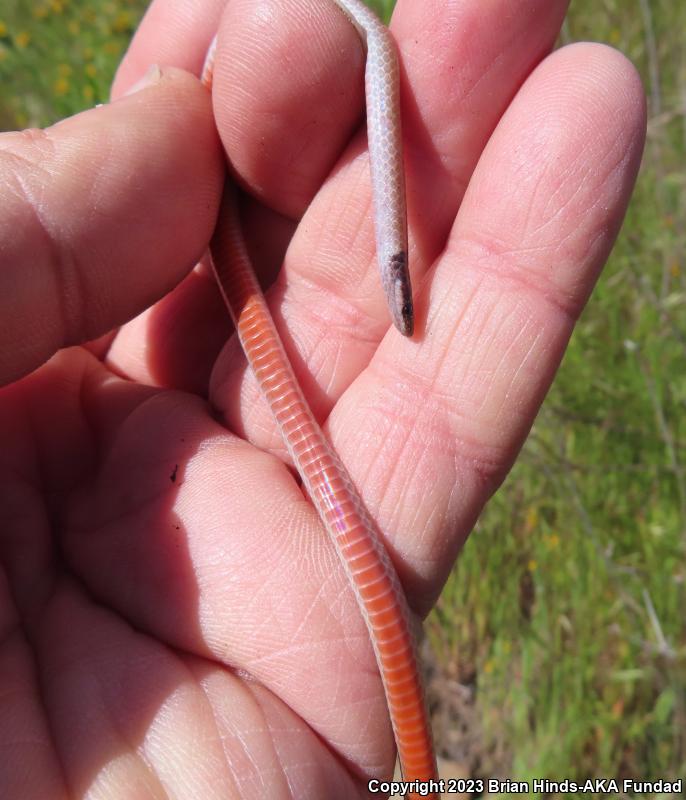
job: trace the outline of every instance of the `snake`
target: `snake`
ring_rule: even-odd
[[[217,222],[209,247],[209,260],[249,366],[276,421],[289,454],[305,488],[337,552],[355,596],[370,637],[384,689],[404,784],[409,787],[407,797],[438,797],[428,782],[437,780],[436,759],[408,603],[395,568],[383,542],[383,538],[341,460],[316,421],[295,376],[248,255],[238,211],[239,200],[235,183],[227,172]],[[365,81],[367,128],[377,260],[391,320],[402,336],[414,335],[414,314],[408,262],[408,235],[400,108],[400,68],[395,42],[389,30],[362,0],[328,0],[341,10],[359,34],[366,52]],[[211,91],[217,45],[216,35],[210,45],[201,76],[202,83]]]

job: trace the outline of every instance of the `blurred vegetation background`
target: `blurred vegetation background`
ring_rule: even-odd
[[[618,244],[572,340],[559,375],[512,474],[482,516],[427,627],[436,667],[431,687],[439,746],[475,775],[527,778],[635,777],[647,780],[686,778],[686,288],[684,253],[686,234],[686,4],[665,0],[573,0],[559,44],[580,40],[604,41],[622,50],[641,70],[649,102],[649,134],[640,179]],[[111,78],[144,9],[142,0],[3,0],[0,10],[0,130],[45,124],[107,99]],[[394,2],[368,0],[386,19]],[[466,731],[456,717],[461,707],[469,719]]]

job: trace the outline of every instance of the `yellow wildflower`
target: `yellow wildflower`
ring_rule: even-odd
[[[107,41],[103,47],[104,52],[109,55],[115,55],[115,56],[120,54],[120,45],[116,42],[111,41]]]
[[[678,262],[676,261],[671,264],[670,269],[671,276],[675,278],[679,277],[681,273],[681,268]]]
[[[70,64],[64,63],[58,64],[58,76],[67,78],[73,74],[73,69]]]
[[[494,665],[493,660],[489,660],[485,662],[483,669],[484,673],[488,674],[492,673],[494,669]]]
[[[536,560],[534,559],[530,559],[527,566],[529,571],[529,572],[533,572],[537,569],[538,565]]]
[[[25,49],[28,45],[31,39],[30,34],[26,31],[20,31],[14,38],[14,42],[16,46],[20,49]]]
[[[79,23],[75,20],[71,20],[68,24],[67,28],[70,34],[76,36],[80,34],[81,30]]]
[[[4,21],[0,20],[0,38],[6,37],[8,32],[8,29],[6,24]]]
[[[60,0],[51,0],[50,6],[52,10],[55,14],[61,14],[64,9],[64,3]]]
[[[613,28],[610,32],[609,37],[609,42],[614,45],[618,45],[621,41],[622,37],[621,30],[617,28]]]
[[[560,537],[556,534],[552,534],[547,536],[545,540],[548,548],[552,550],[558,548],[560,541]]]
[[[127,11],[120,11],[114,19],[112,25],[112,30],[116,33],[123,33],[133,29],[133,24],[131,14]]]
[[[8,54],[7,49],[1,46],[0,47],[0,63],[4,61],[8,58]]]
[[[527,510],[525,518],[525,531],[529,532],[533,531],[536,527],[538,523],[538,509],[534,506],[530,506]]]
[[[66,78],[60,76],[53,85],[53,90],[57,96],[62,96],[66,94],[69,90],[69,83]]]
[[[44,19],[48,16],[49,10],[47,6],[43,5],[35,6],[32,11],[32,15],[35,19],[40,20]]]
[[[92,60],[95,56],[95,54],[93,48],[89,47],[85,47],[83,50],[83,58],[86,60]]]
[[[85,72],[87,76],[92,78],[96,77],[97,73],[97,69],[94,64],[90,63],[85,66]]]
[[[94,91],[93,86],[87,85],[83,87],[83,96],[86,101],[92,101],[94,98]]]

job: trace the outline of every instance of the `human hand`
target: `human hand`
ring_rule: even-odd
[[[165,67],[157,84],[38,134],[9,134],[0,139],[1,207],[0,379],[14,382],[0,393],[2,481],[3,736],[8,757],[0,765],[1,797],[366,797],[365,778],[388,774],[394,754],[382,691],[364,625],[332,548],[283,459],[279,437],[234,341],[217,357],[227,333],[226,314],[204,269],[189,271],[210,238],[224,169],[206,92],[190,76]],[[364,140],[358,134],[319,189],[360,118],[362,54],[357,36],[337,10],[318,0],[237,0],[223,14],[214,93],[217,124],[233,165],[256,199],[246,206],[246,223],[262,273],[272,270],[294,219],[303,215],[269,298],[304,388],[386,537],[412,606],[422,616],[430,607],[479,511],[510,467],[554,373],[572,328],[617,233],[638,166],[645,122],[641,87],[631,66],[615,52],[592,44],[565,48],[535,67],[556,39],[565,3],[400,2],[394,28],[406,69],[404,121],[418,330],[412,341],[403,340],[389,325],[374,261]],[[155,62],[198,70],[224,3],[205,3],[181,18],[156,0],[120,72],[116,95]],[[99,336],[148,309],[99,343],[62,349]]]

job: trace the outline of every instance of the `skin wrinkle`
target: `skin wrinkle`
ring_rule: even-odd
[[[216,725],[216,718],[201,681],[198,680],[192,667],[185,658],[179,656],[178,661],[186,670],[189,680],[183,683],[183,692],[177,693],[175,705],[180,705],[185,713],[188,706],[196,706],[203,703],[202,724],[204,735],[201,740],[197,734],[193,739],[193,747],[201,749],[200,745],[204,742],[215,743],[220,737]],[[208,716],[212,721],[216,735],[212,736],[205,733]],[[147,742],[148,747],[155,737],[144,739],[140,748],[147,763],[148,760],[145,750]],[[159,737],[159,744],[164,744],[163,737]],[[234,784],[233,778],[229,776],[230,783]]]
[[[401,387],[408,385],[401,381],[394,385],[394,391],[388,395],[393,401],[390,405],[382,398],[379,402],[369,405],[370,412],[376,416],[388,415],[393,417],[395,427],[403,432],[399,437],[403,442],[417,444],[420,452],[429,444],[436,453],[446,455],[472,468],[480,481],[488,486],[499,484],[513,457],[509,447],[505,448],[467,437],[466,432],[471,429],[470,418],[460,414],[454,404],[454,399],[451,395],[425,389],[421,394],[421,400],[416,404],[420,411],[417,415],[402,411],[409,406],[402,398]],[[451,444],[439,448],[437,444],[447,441]],[[450,428],[448,437],[443,429],[446,425]],[[438,425],[435,420],[446,420]],[[416,398],[418,386],[413,393]]]
[[[311,361],[317,363],[316,352],[320,345],[325,344],[333,338],[337,350],[341,349],[337,341],[347,338],[351,325],[363,331],[370,325],[374,325],[376,321],[365,317],[358,306],[345,298],[341,298],[332,291],[304,277],[297,294],[293,293],[289,298],[289,315],[297,315],[298,319],[303,321],[303,328],[308,332],[307,343],[313,350]],[[368,338],[370,346],[376,343],[376,338],[371,331]],[[336,308],[336,313],[332,320],[329,310],[332,305]],[[324,295],[330,299],[320,304],[319,299]],[[315,330],[316,338],[308,334],[313,329]],[[322,329],[316,334],[316,328]],[[297,352],[303,352],[300,347]],[[331,358],[330,353],[326,358]]]
[[[293,297],[293,301],[300,309],[297,313],[302,325],[302,330],[308,334],[301,342],[296,343],[298,353],[306,351],[310,353],[309,362],[308,381],[313,381],[330,404],[337,393],[340,385],[340,376],[348,374],[347,363],[347,356],[345,344],[350,325],[355,325],[357,330],[363,332],[368,325],[374,325],[374,321],[364,318],[360,318],[358,305],[349,305],[351,317],[345,323],[343,314],[337,314],[330,324],[329,316],[319,302],[308,302],[308,298],[317,296],[315,291],[308,291],[306,296],[299,292],[298,297]],[[376,341],[374,331],[370,331],[367,337],[370,356]],[[365,342],[364,334],[360,332],[359,339],[360,344]],[[335,303],[337,312],[341,304],[340,300]],[[256,386],[253,393],[257,394]]]
[[[66,259],[51,230],[50,225],[45,223],[39,210],[40,204],[36,199],[30,182],[25,180],[19,169],[15,169],[14,162],[30,161],[32,172],[37,166],[35,162],[13,153],[2,151],[3,160],[9,168],[9,176],[5,169],[1,170],[6,183],[16,188],[15,195],[22,205],[20,212],[27,211],[34,222],[34,233],[35,241],[42,241],[45,255],[43,259],[36,257],[37,265],[47,265],[52,268],[47,270],[39,268],[42,277],[61,275],[64,279],[69,274],[73,275],[79,270],[67,269],[68,259]],[[66,289],[70,281],[65,281],[51,280],[52,289],[48,294],[54,298],[56,306],[59,310],[57,317],[58,327],[62,332],[60,338],[66,345],[70,340],[68,332],[71,327],[69,314],[80,309],[67,301],[69,293]]]
[[[227,733],[218,733],[225,760],[228,766],[234,768],[227,770],[237,799],[243,796],[246,788],[244,779],[241,784],[242,793],[239,789],[238,778],[232,775],[245,774],[240,759],[232,755],[231,743],[240,742],[240,755],[252,766],[251,773],[251,778],[262,775],[262,780],[257,788],[266,788],[269,784],[266,776],[273,777],[276,772],[276,768],[268,769],[262,764],[261,769],[256,761],[246,738],[237,731],[231,731]],[[253,729],[259,732],[269,732],[266,724],[260,729]],[[259,704],[255,701],[254,706],[262,712]],[[272,752],[274,752],[273,736],[269,736],[272,743]],[[216,716],[213,712],[218,731],[219,727]]]
[[[553,310],[562,314],[571,324],[575,323],[583,307],[584,298],[575,297],[550,280],[546,274],[534,271],[518,263],[514,256],[516,252],[507,248],[501,249],[497,247],[497,243],[489,237],[480,238],[476,232],[472,232],[469,237],[461,236],[460,245],[466,252],[464,256],[474,269],[478,269],[485,278],[489,277],[508,284],[513,287],[542,300]]]
[[[495,422],[499,415],[495,408],[489,411],[489,403],[492,386],[499,395],[504,393],[499,390],[502,382],[498,369],[503,362],[501,341],[495,331],[483,344],[485,350],[480,359],[476,352],[470,362],[461,369],[461,373],[480,375],[477,387],[481,402],[477,405],[468,401],[468,396],[474,392],[470,385],[461,384],[459,397],[453,399],[458,406],[465,405],[463,414],[465,419],[477,418],[480,413],[482,421],[481,430],[485,425],[490,432],[496,431]],[[509,318],[515,320],[522,315],[518,309],[513,309],[505,319],[499,315],[498,308],[502,303],[499,296],[489,302],[488,312],[481,311],[482,318],[486,321],[493,321],[496,327],[505,327]],[[480,364],[491,359],[494,353],[497,363],[484,372]],[[484,437],[483,447],[495,447],[497,452],[504,448],[492,443],[489,445]],[[510,350],[512,336],[508,333],[505,338]],[[518,326],[517,341],[522,334],[523,323]],[[466,392],[465,402],[461,404],[462,389]],[[528,312],[526,323],[530,322]],[[506,403],[504,396],[501,403]],[[501,409],[508,406],[501,404]],[[532,306],[524,306],[528,309]],[[505,448],[505,459],[507,453]]]
[[[60,785],[60,791],[63,795],[69,785],[65,765],[57,746],[57,739],[52,721],[47,711],[46,692],[40,668],[40,660],[37,655],[36,643],[24,624],[21,628],[23,642],[27,649],[33,670],[32,675],[36,689],[38,702],[44,713],[41,720],[45,731],[51,754],[51,768],[57,772]],[[18,606],[14,605],[18,613]]]
[[[594,180],[599,186],[605,183],[597,178],[603,169],[610,153],[603,148],[603,157],[593,167],[589,164],[587,154],[579,149],[575,142],[569,142],[563,153],[557,154],[552,158],[548,154],[548,161],[543,177],[547,179],[550,174],[557,184],[557,188],[545,198],[541,207],[544,212],[549,205],[557,207],[563,212],[567,209],[575,198],[585,192],[587,183]],[[563,203],[557,202],[558,193],[563,193],[567,183],[576,184],[572,193]],[[558,164],[562,155],[570,160],[565,173],[560,173]],[[554,222],[554,217],[545,216],[545,223]],[[587,212],[585,204],[579,204],[583,212]],[[581,164],[581,171],[577,169],[577,164]],[[579,181],[580,171],[584,178]],[[611,170],[606,170],[606,174],[610,174]],[[593,133],[589,131],[589,137]]]
[[[461,96],[461,100],[467,107],[472,96],[476,95],[481,86],[490,79],[506,59],[505,51],[508,50],[511,43],[515,38],[513,35],[500,44],[500,49],[493,53],[491,58],[480,72],[474,75],[474,79],[471,84],[465,87]],[[518,30],[517,34],[522,35]],[[514,94],[517,88],[511,93]]]
[[[601,183],[605,186],[609,185],[615,175],[620,175],[623,169],[627,164],[630,158],[631,148],[624,148],[620,135],[615,141],[615,148],[617,151],[617,159],[606,170]],[[619,195],[621,188],[621,180],[616,187],[612,187],[604,193],[595,194],[591,193],[592,201],[588,208],[587,215],[589,218],[593,219],[592,211],[600,206],[605,213],[609,207],[613,205],[615,195]],[[607,213],[597,215],[598,219],[602,224],[597,224],[593,227],[599,228],[599,232],[607,237]],[[592,248],[588,248],[589,253]]]
[[[21,131],[9,132],[7,138],[2,138],[0,146],[0,154],[5,153],[22,162],[26,162],[31,174],[39,169],[46,180],[52,176],[42,165],[42,161],[55,160],[56,150],[53,140],[46,129],[34,128],[28,128]],[[17,152],[17,142],[30,148],[33,157],[29,158]]]
[[[14,463],[5,461],[0,452],[0,485],[4,489],[12,486],[10,496],[16,499],[20,486],[26,487],[37,494],[44,489],[41,479],[41,474],[33,451],[25,458],[17,459]],[[30,405],[24,401],[25,394],[21,388],[17,388],[17,402],[12,403],[14,435],[18,434],[25,441],[35,441],[36,430],[30,410]],[[7,528],[7,522],[13,518],[8,515],[9,503],[3,498],[0,507],[2,511],[1,521]],[[29,508],[33,508],[33,503],[29,503]],[[28,513],[24,512],[23,519]]]
[[[454,272],[447,290],[440,295],[431,288],[429,292],[428,305],[431,309],[430,316],[427,322],[427,329],[432,330],[440,328],[447,317],[450,326],[447,331],[446,336],[447,340],[452,342],[459,337],[461,332],[470,321],[469,316],[475,305],[476,294],[479,287],[475,284],[471,284],[466,287],[458,286],[459,276]],[[481,321],[477,319],[473,322],[482,326]],[[456,260],[459,264],[459,254],[456,254]],[[450,256],[446,253],[446,258]]]
[[[97,230],[100,224],[102,216],[100,198],[103,194],[102,185],[107,189],[105,175],[106,168],[96,170],[85,190],[88,198],[87,206],[88,210],[87,229]],[[109,137],[105,135],[99,145],[103,150],[103,159],[101,163],[105,165],[117,162],[118,156],[113,150],[112,143]],[[92,252],[92,246],[87,252],[82,246],[79,251],[89,260],[94,260],[96,254]],[[103,297],[102,304],[106,303]]]
[[[305,655],[302,663],[306,666],[315,662],[311,658],[313,649],[312,642],[306,641],[299,644],[291,643],[271,650],[262,655],[251,658],[247,661],[248,669],[255,678],[260,681],[259,675],[269,671],[272,677],[268,688],[280,697],[279,690],[283,689],[288,685],[290,674],[287,663],[292,655]],[[367,672],[370,678],[375,678],[379,672],[374,668],[368,668]],[[305,687],[306,696],[312,693],[312,682],[310,679]],[[310,673],[310,678],[314,675],[320,676],[319,670],[312,669]],[[314,649],[322,651],[329,648],[324,645],[320,645]],[[317,724],[310,719],[309,724],[316,728]],[[322,676],[322,680],[324,683],[329,679]],[[344,641],[348,643],[349,639],[346,637]]]
[[[28,748],[32,757],[39,758],[41,753],[47,750],[54,751],[54,743],[49,731],[42,718],[30,725],[31,729],[41,730],[35,737],[21,736],[14,736],[8,749],[15,757],[17,749],[24,751]],[[0,643],[3,647],[2,651],[5,656],[9,652],[14,654],[18,648],[21,652],[20,658],[24,661],[29,660],[25,657],[31,648],[18,624],[11,632],[6,628],[0,632]],[[8,698],[12,704],[13,708],[18,708],[12,702],[13,698],[21,699],[25,694],[25,685],[20,687],[14,682],[12,691],[3,685],[2,695],[3,705],[7,708]],[[52,765],[59,770],[59,761],[55,758],[51,758]],[[20,758],[34,760],[29,756],[21,755]],[[35,659],[33,659],[31,666],[35,666]],[[37,678],[34,672],[31,677]],[[61,782],[64,786],[63,774]],[[63,791],[59,794],[63,796]]]
[[[467,437],[466,433],[470,428],[469,420],[458,413],[452,396],[439,394],[429,386],[420,391],[421,399],[415,405],[421,410],[416,415],[402,410],[414,406],[414,402],[409,403],[404,397],[415,401],[419,388],[413,380],[417,377],[411,372],[408,380],[395,383],[392,390],[360,409],[360,413],[379,419],[392,418],[394,430],[402,432],[394,434],[388,432],[384,437],[384,442],[401,441],[404,447],[412,447],[413,451],[405,461],[399,457],[390,458],[384,449],[380,448],[369,462],[369,467],[358,479],[360,485],[374,485],[369,476],[377,473],[374,467],[380,464],[385,475],[389,464],[393,465],[390,476],[385,482],[385,488],[375,502],[376,507],[380,508],[387,502],[389,486],[394,485],[393,476],[399,463],[414,463],[414,450],[421,452],[429,446],[437,457],[441,452],[450,461],[468,466],[481,483],[489,487],[499,484],[512,459],[511,451]],[[449,435],[444,434],[446,425],[451,429]],[[409,476],[397,483],[406,483],[410,480]],[[398,502],[391,502],[390,507],[397,508]],[[398,525],[390,525],[389,529],[396,530]],[[403,495],[406,489],[399,489],[399,494]]]
[[[525,335],[524,325],[520,327],[513,336],[511,334],[503,338],[500,334],[502,329],[508,332],[510,319],[519,317],[518,309],[511,309],[506,313],[502,313],[499,307],[501,303],[495,301],[489,310],[488,316],[484,316],[486,323],[491,323],[492,329],[492,335],[487,342],[488,348],[487,354],[482,354],[483,360],[490,361],[494,351],[495,353],[495,361],[488,371],[490,376],[490,383],[483,386],[483,390],[480,395],[480,400],[473,412],[472,416],[493,421],[488,411],[489,402],[492,388],[498,389],[500,384],[498,379],[501,373],[503,365],[507,363],[508,357],[516,347],[518,340]],[[502,392],[504,402],[506,393]]]
[[[273,608],[272,598],[269,587],[274,584],[278,584],[278,576],[284,574],[283,568],[287,558],[271,562],[271,571],[260,584],[260,588],[251,594],[251,598],[247,605],[248,609],[251,605],[258,609],[265,607],[273,609],[271,615],[264,615],[264,626],[268,630],[273,623],[273,616],[278,612]],[[307,604],[308,613],[312,612],[313,606],[324,590],[325,581],[319,581],[315,592]],[[298,630],[303,626],[303,621],[300,616],[296,633],[292,635],[291,639],[296,638]],[[344,589],[346,584],[341,580],[341,584]],[[288,554],[284,547],[284,557]],[[252,660],[251,665],[259,662]],[[277,627],[282,627],[282,620]],[[270,616],[269,622],[265,617]],[[317,520],[317,527],[320,525]],[[268,635],[265,640],[269,639]]]
[[[26,644],[32,655],[32,660],[35,667],[37,691],[41,707],[45,712],[43,716],[44,723],[50,740],[52,742],[53,762],[59,772],[62,787],[71,793],[71,784],[69,780],[64,757],[58,746],[59,739],[56,734],[54,720],[48,711],[49,706],[46,698],[47,694],[45,684],[45,678],[40,668],[40,660],[37,653],[38,649],[35,640],[35,631],[33,636],[24,628]],[[51,596],[55,595],[57,590],[55,581],[52,588]]]
[[[137,757],[141,767],[145,770],[146,780],[150,782],[154,788],[155,792],[161,800],[167,796],[162,780],[158,776],[153,761],[147,755],[145,751],[145,740],[135,747],[131,747],[132,743],[127,741],[125,737],[119,735],[120,740],[129,744],[131,753]],[[119,733],[117,725],[112,727]],[[111,718],[110,714],[106,715]]]
[[[312,597],[305,612],[300,618],[299,623],[294,630],[292,634],[292,639],[296,639],[301,633],[305,633],[304,629],[313,615],[318,602],[323,600],[325,593],[325,587],[323,583],[319,585],[318,589]],[[345,636],[343,628],[338,620],[338,626],[341,632],[340,641],[344,640]],[[341,591],[344,591],[343,586],[341,586]]]
[[[370,463],[370,471],[378,476],[379,470],[373,469],[377,464],[382,463],[383,467],[382,471],[385,481],[380,485],[376,481],[377,493],[376,504],[379,509],[386,507],[391,487],[395,487],[399,483],[395,480],[401,467],[404,463],[402,457],[404,451],[408,444],[408,441],[401,441],[397,454],[398,457],[389,460],[385,451],[381,448]],[[397,504],[393,503],[391,507],[393,510],[387,526],[387,530],[384,531],[385,539],[395,546],[395,536],[393,532],[397,530],[396,520]],[[391,423],[388,441],[393,437],[393,429],[398,427],[399,420]]]
[[[300,145],[290,153],[289,159],[283,164],[292,178],[297,178],[304,182],[307,178],[309,172],[305,163],[307,155],[311,147],[311,141],[315,139],[315,135],[321,124],[321,119],[317,118],[308,120],[303,118],[302,125],[293,125],[293,131],[297,136]]]
[[[433,561],[429,556],[420,557],[422,546],[428,530],[424,524],[413,526],[410,521],[403,521],[398,510],[400,504],[405,497],[412,494],[411,482],[406,479],[401,481],[392,480],[396,476],[404,453],[409,450],[411,456],[415,456],[415,449],[408,436],[408,440],[402,443],[398,459],[395,463],[399,465],[393,469],[387,485],[379,503],[379,508],[388,507],[389,503],[392,510],[389,519],[389,530],[394,531],[398,530],[402,523],[414,531],[411,549],[404,553],[405,558],[412,561],[413,567],[418,574],[422,575],[422,567],[428,564],[433,566]],[[420,506],[414,503],[414,515],[417,520]],[[398,488],[394,497],[391,493],[391,487],[397,484]],[[420,466],[424,451],[420,449],[418,471]],[[393,542],[393,536],[386,534],[389,539]],[[414,603],[411,607],[416,614]]]
[[[511,403],[511,389],[518,381],[520,374],[525,371],[532,357],[540,353],[538,346],[544,335],[543,330],[539,330],[538,334],[534,336],[526,353],[520,357],[518,367],[514,370],[507,387],[503,394],[503,401],[502,408],[504,413],[496,415],[496,422],[500,421],[500,416],[507,416],[506,410],[508,403]]]
[[[310,280],[322,290],[327,283],[328,294],[332,293],[329,285],[331,272],[336,279],[335,286],[339,293],[343,287],[347,294],[352,294],[351,290],[360,288],[360,273],[363,277],[362,283],[367,283],[365,277],[371,273],[378,282],[372,222],[373,215],[371,194],[369,190],[369,160],[361,150],[358,154],[348,162],[336,179],[332,186],[331,198],[337,200],[336,207],[342,206],[347,210],[343,213],[332,214],[333,223],[322,229],[321,240],[335,243],[340,239],[346,242],[345,248],[321,246],[322,256],[328,256],[321,264],[300,265],[295,259],[296,274],[305,279],[305,268]],[[352,274],[348,266],[349,253],[365,254],[364,268]],[[341,183],[346,190],[345,196],[341,197]],[[364,309],[360,307],[356,311],[364,314]],[[364,204],[360,204],[360,198],[365,198]],[[359,143],[358,139],[354,146],[356,150]],[[315,254],[321,251],[316,249]]]
[[[525,367],[527,354],[532,352],[536,342],[541,336],[540,332],[529,343],[527,353],[517,356],[516,361],[517,365],[509,377],[507,384],[503,385],[501,392],[502,398],[500,409],[495,412],[493,419],[495,425],[503,417],[513,416],[511,412],[513,407],[509,400],[510,391],[518,376]],[[493,371],[494,382],[501,373],[507,375],[506,365],[507,355],[516,350],[520,341],[529,339],[532,327],[530,314],[527,314],[527,321],[521,325],[520,330],[508,341],[506,346],[500,353]]]
[[[582,178],[581,185],[577,185],[570,197],[564,197],[565,188],[563,175],[552,193],[546,190],[550,185],[550,177],[554,172],[554,165],[549,164],[537,177],[535,188],[531,191],[530,200],[521,224],[521,239],[525,242],[535,238],[552,227],[560,220],[564,222],[568,215],[567,205],[572,203],[575,195],[585,194],[584,181],[588,180],[588,174]],[[550,206],[553,206],[553,213],[547,214]],[[531,224],[534,219],[538,219],[538,224]],[[562,196],[558,200],[557,193]],[[517,252],[522,253],[519,247]]]
[[[216,715],[213,711],[218,737],[222,750],[226,764],[234,768],[227,770],[235,797],[239,798],[242,796],[239,790],[238,777],[244,770],[238,768],[239,764],[242,767],[238,758],[232,756],[232,750],[231,745],[237,741],[240,745],[240,755],[249,762],[252,767],[251,776],[260,774],[259,770],[245,737],[236,732],[225,734],[220,731]],[[263,789],[266,785],[264,782],[262,785]],[[272,769],[271,774],[275,772]]]
[[[255,697],[264,715],[265,724],[271,735],[270,739],[273,744],[273,748],[274,758],[279,768],[279,774],[283,776],[285,782],[289,789],[289,798],[298,796],[292,792],[293,788],[292,778],[289,774],[289,769],[290,759],[285,758],[278,745],[278,739],[274,735],[275,733],[285,731],[290,734],[298,731],[297,725],[283,723],[276,726],[269,715],[267,715],[265,704],[257,698],[257,693],[270,692],[257,684],[253,684],[248,688]],[[274,710],[274,714],[277,718],[277,722],[281,723],[282,718],[290,715],[291,709],[279,698],[276,699],[278,704]]]
[[[551,216],[546,216],[540,213],[547,210],[547,206],[556,204],[557,192],[564,196],[564,186],[562,182],[539,212],[539,216],[545,216],[545,218],[538,229],[532,229],[524,239],[539,235],[549,229],[553,229],[560,218],[563,222],[575,214],[573,207],[574,201],[579,198],[586,200],[591,197],[596,197],[590,204],[586,202],[577,204],[583,209],[577,215],[580,221],[575,227],[569,226],[559,226],[559,228],[567,227],[567,232],[554,238],[552,242],[556,252],[563,252],[568,241],[572,244],[571,250],[575,252],[580,229],[582,231],[583,217],[593,219],[593,210],[605,199],[602,194],[587,190],[598,183],[597,178],[597,171],[587,169],[580,178],[574,175],[570,175],[570,182],[574,181],[575,187],[573,193],[557,204],[557,211]],[[548,247],[547,241],[542,247]]]
[[[33,176],[39,177],[47,183],[52,177],[49,171],[34,159],[24,155],[5,145],[0,151],[0,165],[7,165],[10,171],[9,178],[14,180],[15,185],[18,186],[20,191],[16,193],[17,198],[33,204],[33,198],[28,191],[25,177],[21,173],[22,167]]]
[[[160,800],[168,796],[162,778],[158,777],[159,767],[155,769],[155,757],[154,753],[148,754],[145,748],[150,748],[151,740],[154,741],[156,731],[154,721],[139,746],[132,748],[132,752],[138,756],[148,775],[159,789],[160,795]],[[184,665],[191,678],[192,674],[186,665]],[[177,663],[183,664],[182,659],[176,658]],[[169,709],[170,717],[173,709]],[[161,715],[158,711],[157,719]]]
[[[465,434],[459,436],[452,434],[451,444],[443,449],[438,458],[434,457],[432,465],[435,471],[437,462],[441,464],[441,469],[454,476],[470,474],[472,484],[476,478],[477,483],[490,487],[499,484],[501,478],[502,468],[500,465],[484,467],[485,456],[477,457],[470,455],[483,447],[480,442],[472,443],[467,446],[467,438]],[[436,442],[442,441],[445,435],[441,429],[444,426],[437,426],[433,439],[434,450],[438,450]],[[423,527],[427,538],[434,535],[425,523]],[[425,562],[431,566],[435,559],[427,558]],[[420,452],[424,452],[424,448],[420,448]],[[489,492],[495,490],[489,488]],[[461,499],[462,505],[465,501]]]
[[[168,494],[170,488],[165,484],[160,484],[159,490],[137,500],[135,504],[125,509],[118,510],[116,514],[112,514],[98,524],[96,524],[90,520],[84,523],[82,528],[72,520],[69,521],[69,525],[70,535],[75,535],[84,534],[87,532],[91,535],[106,535],[108,528],[122,524],[130,517],[135,517],[143,511],[149,506],[156,503]],[[166,462],[159,462],[158,465],[167,471],[167,466]]]
[[[80,369],[76,372],[68,374],[66,383],[52,385],[53,401],[59,387],[68,406],[72,397],[76,399],[75,405],[84,424],[79,427],[79,448],[80,452],[92,457],[94,448],[95,434],[89,423],[85,402],[86,383],[90,371],[88,362],[82,364]],[[64,527],[64,522],[58,509],[62,504],[69,492],[73,491],[78,482],[83,476],[85,469],[63,484],[60,482],[59,491],[56,490],[54,477],[52,481],[53,487],[50,500],[45,503],[46,512],[50,521],[50,526],[53,531],[59,531]],[[41,418],[41,408],[35,408],[30,399],[27,406],[32,428],[38,430],[44,422]],[[46,454],[38,451],[38,461],[41,485],[48,485],[46,478],[48,471]],[[92,464],[91,458],[86,457],[86,463]],[[33,441],[40,441],[40,437],[34,437]]]
[[[45,492],[45,487],[49,485],[46,479],[47,470],[45,454],[40,446],[31,453],[33,472],[30,484],[31,489],[35,492],[36,500]],[[40,428],[38,416],[33,406],[32,398],[29,392],[24,392],[20,389],[27,401],[21,404],[20,414],[22,419],[26,421],[30,437],[27,441],[42,442],[41,437],[37,434]],[[42,532],[46,532],[53,520],[49,517],[48,507],[37,502],[36,509],[41,509],[41,526]],[[53,580],[49,596],[55,591],[55,584]]]
[[[344,355],[344,346],[341,340],[334,352],[333,357],[329,356],[328,361],[330,366],[325,368],[327,361],[323,358],[319,358],[320,354],[320,348],[324,350],[324,337],[321,338],[313,350],[313,359],[315,362],[319,361],[319,367],[313,374],[315,381],[322,386],[325,394],[330,397],[334,397],[334,375],[341,373],[345,362]],[[328,379],[324,376],[328,373]]]

